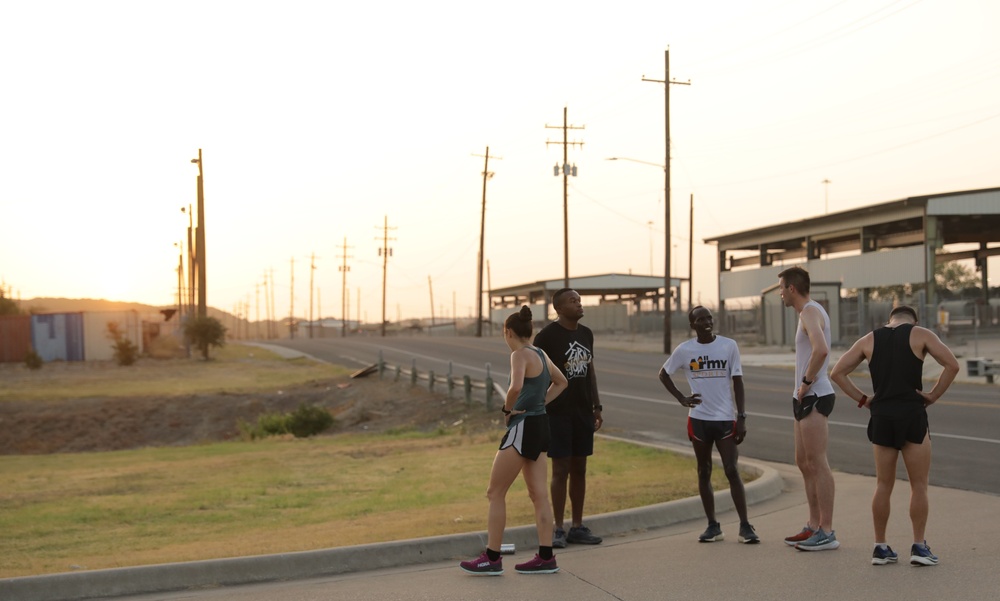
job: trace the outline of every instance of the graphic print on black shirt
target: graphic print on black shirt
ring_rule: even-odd
[[[564,374],[568,381],[568,388],[547,406],[548,413],[552,415],[564,415],[575,413],[585,416],[593,415],[593,408],[590,372],[590,366],[593,360],[593,333],[588,327],[578,324],[576,330],[570,330],[562,326],[557,322],[551,322],[536,335],[533,344],[544,351],[552,361]]]

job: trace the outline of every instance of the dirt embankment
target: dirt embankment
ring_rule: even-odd
[[[123,398],[85,398],[52,402],[7,401],[0,404],[0,454],[37,454],[118,450],[164,446],[178,446],[240,439],[239,420],[253,424],[261,414],[293,412],[301,403],[326,407],[336,419],[335,425],[326,435],[362,431],[378,432],[396,428],[412,427],[424,430],[461,425],[472,429],[499,428],[499,411],[487,413],[480,401],[467,408],[462,398],[449,399],[445,396],[403,383],[381,381],[376,377],[354,380],[342,377],[274,391],[243,394],[204,394],[180,396],[146,396]]]

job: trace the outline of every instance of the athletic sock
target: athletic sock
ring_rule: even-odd
[[[883,550],[887,550],[888,546],[887,543],[875,543],[874,547],[879,548]]]
[[[540,558],[546,561],[552,559],[553,555],[553,546],[539,546],[539,551],[538,553]]]
[[[488,557],[491,562],[495,562],[499,560],[501,556],[500,552],[487,548],[486,551]]]

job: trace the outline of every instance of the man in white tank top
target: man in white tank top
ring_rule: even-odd
[[[834,404],[834,390],[828,376],[831,336],[829,316],[820,304],[811,300],[809,295],[810,279],[806,269],[796,266],[779,272],[779,289],[784,306],[794,308],[800,317],[795,339],[796,365],[792,404],[794,417],[795,459],[803,478],[809,510],[808,522],[798,534],[786,538],[784,542],[802,551],[832,550],[840,547],[833,530],[834,478],[827,459],[828,419]]]

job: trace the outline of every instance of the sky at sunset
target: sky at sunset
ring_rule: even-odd
[[[38,297],[100,298],[163,305],[176,303],[178,249],[189,220],[180,209],[196,202],[194,156],[204,156],[209,305],[229,311],[243,301],[255,316],[257,288],[273,269],[277,315],[308,315],[310,255],[315,255],[316,315],[341,317],[341,272],[346,237],[351,315],[378,322],[382,310],[382,261],[378,251],[386,217],[393,250],[387,273],[387,319],[431,316],[431,288],[437,317],[474,315],[484,152],[491,154],[484,246],[492,288],[563,277],[562,177],[553,177],[553,165],[562,161],[562,121],[565,106],[571,126],[569,161],[579,168],[569,187],[570,275],[664,273],[664,85],[641,80],[664,78],[664,51],[670,47],[671,78],[692,84],[671,86],[673,274],[687,276],[689,196],[695,196],[694,292],[697,301],[716,303],[716,253],[703,238],[919,195],[1000,186],[1000,3],[990,0],[778,0],[553,2],[105,2],[0,2],[0,210],[0,279],[23,299]]]

